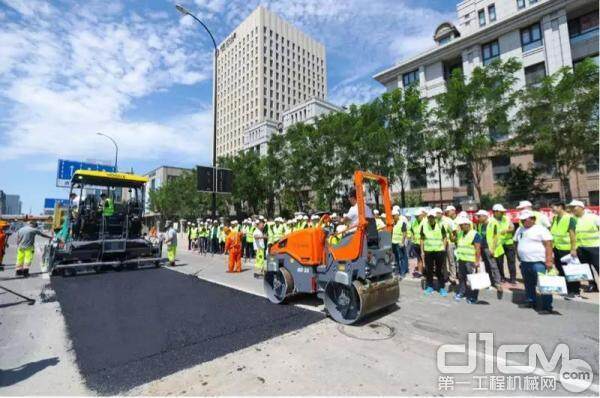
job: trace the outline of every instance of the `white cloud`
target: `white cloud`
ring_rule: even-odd
[[[125,13],[120,3],[91,2],[84,7],[61,10],[61,18],[52,18],[50,23],[37,20],[36,13],[59,14],[48,2],[10,0],[5,2],[22,16],[0,26],[0,101],[9,103],[0,139],[5,157],[14,158],[31,155],[82,158],[110,158],[113,149],[94,134],[99,131],[113,136],[119,143],[123,158],[146,160],[176,156],[180,159],[195,159],[210,151],[212,112],[205,105],[176,117],[166,118],[158,114],[151,121],[133,120],[125,116],[135,100],[178,84],[195,84],[209,78],[212,65],[210,48],[200,52],[189,44],[197,40],[197,32],[179,24],[178,17],[156,23]],[[156,12],[153,18],[164,18]]]
[[[335,89],[330,97],[330,101],[341,106],[346,106],[352,104],[360,104],[368,102],[372,100],[384,92],[384,87],[375,84],[361,83],[352,84],[349,84],[340,86]]]

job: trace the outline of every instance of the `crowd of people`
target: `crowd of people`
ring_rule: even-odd
[[[452,289],[455,293],[454,299],[474,303],[478,303],[478,291],[470,288],[468,274],[486,271],[499,299],[503,296],[504,286],[517,284],[517,260],[519,265],[527,299],[524,307],[535,307],[538,301],[536,290],[538,273],[556,272],[564,277],[563,262],[565,258],[576,259],[593,267],[598,272],[598,255],[600,243],[600,218],[587,210],[581,201],[574,200],[568,204],[556,202],[552,207],[552,218],[534,209],[529,201],[522,201],[518,207],[518,220],[511,219],[502,204],[495,204],[490,211],[481,209],[475,213],[459,212],[451,205],[444,208],[418,209],[410,219],[404,216],[399,206],[392,208],[392,248],[395,259],[395,270],[402,279],[409,274],[409,257],[417,260],[411,276],[424,279],[424,294],[429,296],[436,292],[444,298]],[[281,217],[270,219],[260,216],[226,222],[208,219],[188,224],[186,232],[188,249],[204,254],[230,254],[228,272],[240,271],[242,259],[255,259],[254,272],[257,277],[264,272],[266,252],[271,245],[290,232],[318,226],[327,230],[329,245],[340,244],[344,236],[351,233],[359,217],[352,193],[349,198],[352,205],[348,213],[339,216],[334,212],[324,219],[320,213],[310,215],[299,212],[292,218],[286,220]],[[579,282],[568,282],[568,299],[579,299],[582,289],[598,291],[597,283],[592,279],[585,287]],[[378,229],[386,228],[386,215],[366,206],[365,217],[374,220]],[[541,295],[541,312],[552,312],[552,295]]]

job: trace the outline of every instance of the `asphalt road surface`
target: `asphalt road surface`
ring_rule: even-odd
[[[121,393],[141,384],[294,330],[323,319],[323,315],[291,306],[274,306],[259,297],[201,280],[195,277],[164,269],[150,268],[138,271],[83,275],[69,278],[52,278],[52,285],[66,321],[68,334],[72,342],[79,368],[89,387],[100,394],[114,394]]]

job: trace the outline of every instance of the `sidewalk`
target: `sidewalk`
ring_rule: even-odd
[[[186,247],[178,253],[177,266],[173,270],[193,275],[205,280],[249,293],[265,297],[262,279],[257,279],[253,277],[254,260],[243,260],[242,267],[242,273],[226,273],[228,255],[202,255],[196,252],[188,251]],[[517,302],[524,297],[524,287],[520,273],[517,266],[517,284],[513,285],[507,283],[503,284],[504,292],[503,299]],[[567,300],[563,297],[556,295],[554,301],[563,301],[571,303],[599,304],[599,293],[582,293],[582,300]],[[422,279],[413,277],[412,272],[416,267],[416,259],[411,259],[409,263],[410,274],[405,278],[400,283],[415,285],[421,283]],[[497,293],[495,289],[490,288],[480,291],[480,300],[489,302],[497,300]],[[320,311],[322,306],[321,301],[314,298],[308,298],[299,305],[305,308]]]

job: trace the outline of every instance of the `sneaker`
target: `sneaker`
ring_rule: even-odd
[[[462,294],[458,293],[456,295],[455,293],[454,299],[455,301],[459,302],[465,297]]]
[[[434,291],[435,290],[431,287],[427,287],[424,292],[424,294],[428,296],[432,294]]]
[[[503,298],[503,293],[504,291],[501,285],[499,284],[495,286],[497,291],[497,299],[500,300]]]
[[[443,297],[447,297],[448,295],[448,293],[446,289],[445,288],[441,288],[439,291],[440,296]]]

